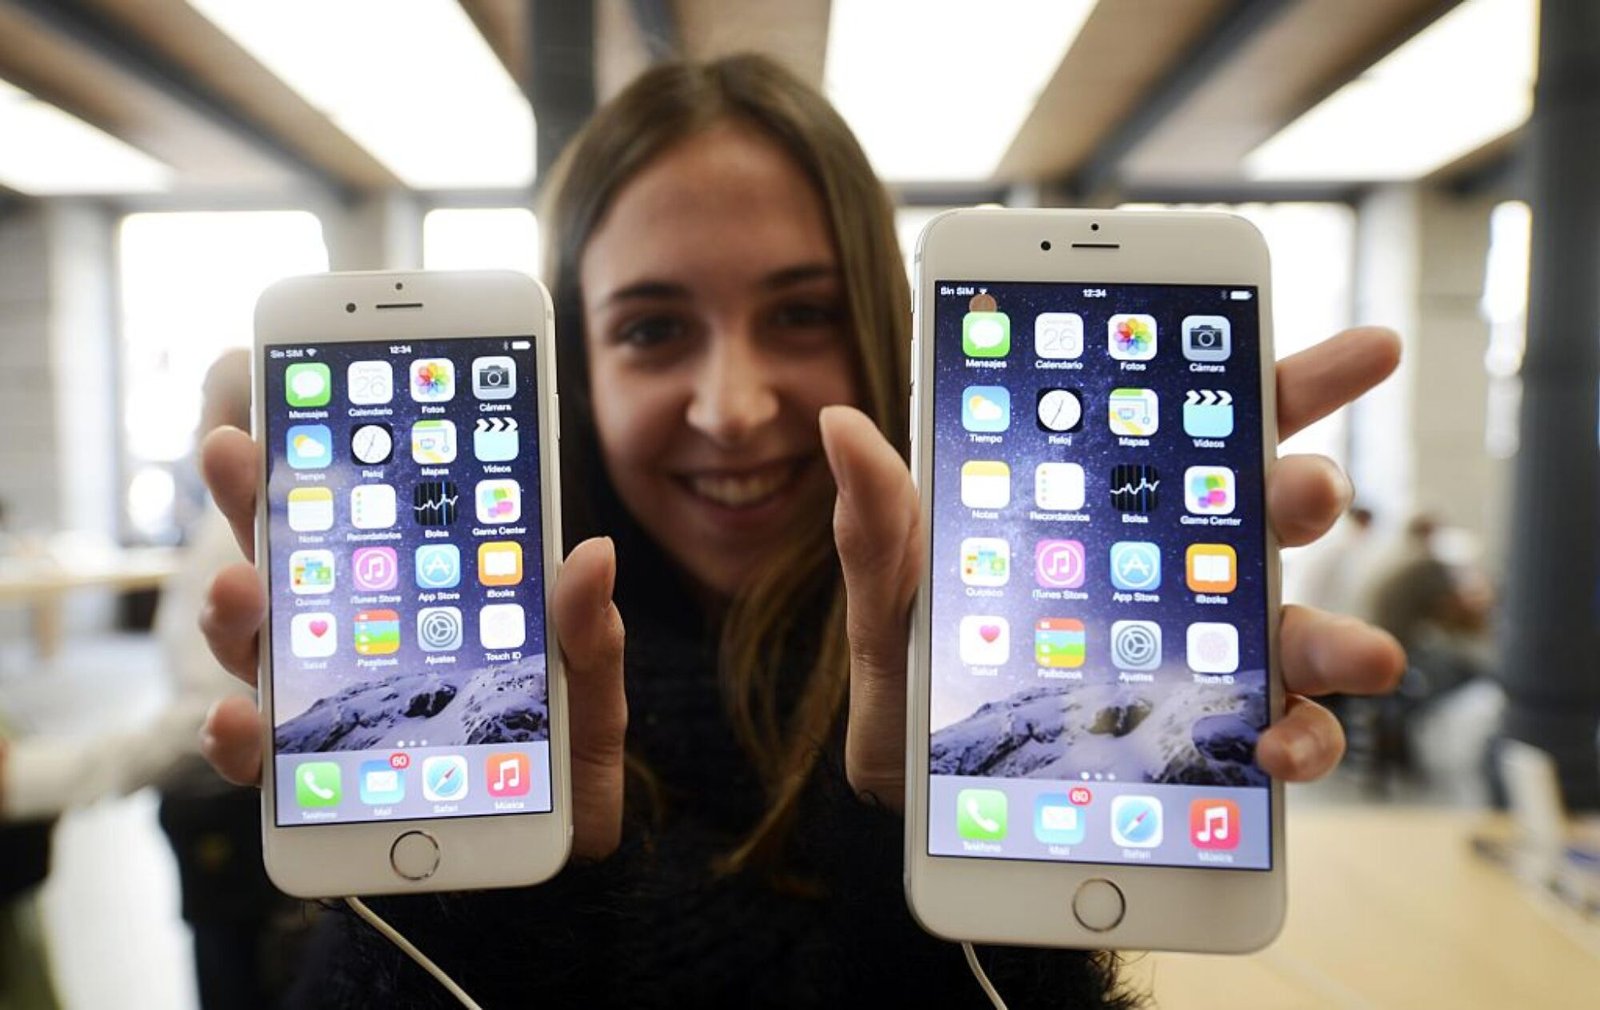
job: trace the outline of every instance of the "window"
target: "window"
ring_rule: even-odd
[[[176,535],[179,486],[197,488],[191,468],[175,466],[193,450],[201,405],[201,385],[206,371],[223,351],[252,344],[254,304],[261,290],[282,277],[327,270],[328,257],[319,220],[307,211],[273,212],[155,213],[130,215],[122,221],[119,238],[122,350],[121,361],[123,450],[129,466],[128,517],[135,532],[145,539],[166,540]]]
[[[426,215],[423,226],[423,260],[426,269],[515,269],[537,277],[540,266],[539,232],[535,214],[524,208],[493,208],[489,209],[436,209]]]

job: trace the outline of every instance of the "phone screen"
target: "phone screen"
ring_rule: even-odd
[[[498,337],[386,342],[285,344],[266,347],[263,357],[267,461],[268,573],[276,822],[279,826],[545,812],[551,808],[538,400],[533,340]]]
[[[1256,869],[1272,868],[1269,778],[1254,762],[1255,739],[1269,721],[1267,592],[1258,293],[1254,287],[938,280],[933,305],[932,609],[928,852],[940,856]]]

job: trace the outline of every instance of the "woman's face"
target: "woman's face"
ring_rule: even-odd
[[[818,439],[817,414],[824,405],[856,402],[848,317],[838,261],[821,198],[780,147],[748,128],[720,124],[667,151],[622,188],[583,252],[580,263],[592,400],[605,469],[629,512],[694,579],[719,594],[731,594],[794,532],[798,505],[830,479]]]

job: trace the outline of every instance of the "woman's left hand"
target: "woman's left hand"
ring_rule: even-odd
[[[848,778],[855,790],[899,811],[904,801],[907,634],[910,606],[927,560],[918,499],[905,463],[868,417],[849,407],[828,407],[820,415],[821,436],[838,488],[834,529],[847,591],[851,664],[846,756]],[[1285,714],[1260,736],[1256,760],[1272,777],[1305,782],[1327,774],[1344,756],[1344,733],[1334,717],[1309,697],[1328,694],[1372,694],[1392,691],[1404,669],[1404,654],[1391,636],[1354,618],[1289,605],[1280,613],[1279,656],[1289,696]],[[1385,378],[1399,362],[1399,340],[1391,330],[1357,327],[1280,362],[1277,368],[1278,427],[1282,439],[1345,405]],[[1348,480],[1332,462],[1317,456],[1292,456],[1280,458],[1267,477],[1268,516],[1282,546],[1309,544],[1326,532],[1348,506],[1352,492]]]

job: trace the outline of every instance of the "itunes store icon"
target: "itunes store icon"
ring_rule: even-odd
[[[394,548],[386,547],[357,548],[352,557],[352,576],[355,588],[362,591],[381,592],[394,589],[398,582],[398,571],[397,554]]]
[[[1081,587],[1085,581],[1085,554],[1083,544],[1077,540],[1047,539],[1037,542],[1035,556],[1036,576],[1038,585],[1045,588],[1070,589]]]

